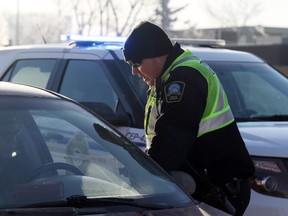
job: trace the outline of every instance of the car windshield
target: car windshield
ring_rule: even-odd
[[[130,200],[145,205],[185,206],[194,201],[186,195],[162,169],[146,156],[144,152],[112,128],[80,106],[71,102],[57,99],[5,97],[0,97],[0,146],[0,170],[1,174],[0,185],[0,208],[12,208],[24,206],[31,206],[42,203],[66,201],[74,197],[84,197],[91,200],[112,198],[119,200],[124,199],[126,204]]]
[[[236,62],[207,62],[212,69],[216,72],[224,87],[232,110],[237,121],[264,120],[288,120],[288,79],[283,75],[265,63],[250,63],[246,62],[242,63]]]

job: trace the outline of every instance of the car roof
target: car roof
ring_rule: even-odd
[[[0,96],[19,96],[24,97],[43,98],[58,98],[58,100],[62,96],[60,96],[56,93],[51,92],[48,90],[21,84],[17,84],[3,81],[0,81]]]
[[[123,59],[122,52],[123,42],[116,41],[115,43],[110,41],[106,42],[100,41],[84,40],[86,41],[73,41],[62,43],[48,44],[44,44],[22,45],[0,48],[0,57],[2,56],[8,58],[9,55],[13,56],[15,53],[34,52],[44,52],[69,53],[84,53],[97,54],[99,57],[104,59],[106,57],[108,52],[113,50],[119,59]],[[192,43],[188,45],[184,42],[182,45],[181,40],[179,42],[182,46],[183,49],[188,49],[197,56],[201,59],[205,61],[238,62],[255,62],[262,63],[266,61],[257,56],[251,53],[247,52],[228,49],[223,45],[218,45],[214,46],[210,44],[194,44]]]
[[[197,56],[201,59],[205,61],[229,62],[256,62],[260,63],[265,61],[254,54],[242,51],[239,51],[222,48],[199,47],[183,47],[181,48],[188,49]]]
[[[22,45],[11,45],[13,46],[0,47],[0,51],[11,52],[13,52],[21,50],[32,50],[30,49],[37,50],[45,49],[54,50],[65,50],[65,48],[67,48],[69,44],[65,43],[57,43],[53,44],[40,44]]]

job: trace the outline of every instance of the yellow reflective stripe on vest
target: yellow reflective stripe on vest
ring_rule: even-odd
[[[183,56],[185,57],[181,56],[184,54],[181,55],[173,61],[173,62],[167,69],[163,74],[161,77],[161,79],[165,82],[170,76],[170,72],[175,68],[179,66],[181,66],[182,63],[186,63],[189,60],[199,60],[199,58],[198,57],[189,55],[190,56]]]
[[[229,107],[229,109],[222,113],[215,115],[217,116],[212,116],[212,115],[206,120],[201,120],[199,127],[197,138],[204,134],[219,129],[228,125],[234,121],[234,117]]]
[[[205,117],[202,117],[199,127],[198,133],[198,137],[204,134],[221,128],[226,126],[234,121],[234,117],[230,108],[226,95],[222,86],[223,85],[219,85],[219,91],[217,103],[214,111],[210,113],[211,114]]]
[[[162,77],[165,82],[169,78],[171,70],[172,70],[180,66],[186,66],[194,68],[202,74],[205,78],[208,84],[208,95],[206,107],[199,126],[197,138],[204,134],[221,128],[226,126],[234,121],[234,117],[231,110],[224,90],[222,86],[218,80],[218,78],[213,70],[207,65],[203,63],[199,58],[195,56],[187,49],[183,54],[178,57],[165,72]]]
[[[152,139],[154,137],[155,133],[155,126],[157,114],[158,114],[156,104],[156,96],[155,94],[156,90],[154,86],[149,87],[151,88],[148,99],[146,104],[145,111],[145,117],[144,124],[146,139],[146,147],[147,149],[150,148]]]

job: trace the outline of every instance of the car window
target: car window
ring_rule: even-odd
[[[66,69],[60,89],[59,93],[69,97],[81,103],[84,102],[98,102],[103,103],[107,105],[114,111],[117,109],[118,98],[110,83],[105,74],[105,69],[96,61],[74,60],[70,60]]]
[[[119,60],[119,64],[123,71],[124,71],[125,75],[128,79],[127,79],[131,85],[138,97],[141,101],[144,105],[145,104],[147,99],[147,95],[148,85],[139,77],[132,74],[132,69],[130,65],[125,62],[126,61],[121,60],[120,62]]]
[[[284,107],[279,106],[279,101],[286,101],[287,96],[282,92],[274,86],[269,83],[269,79],[266,81],[265,77],[262,77],[252,72],[243,73],[239,72],[235,72],[234,75],[238,82],[241,93],[245,99],[245,106],[250,110],[257,110],[257,113],[268,114],[278,113],[279,114],[283,113],[284,110],[281,109]]]
[[[266,64],[260,63],[241,63],[237,62],[231,63],[219,63],[211,62],[209,64],[217,73],[223,85],[235,117],[247,117],[263,115],[288,115],[288,103],[287,99],[288,89],[288,82],[286,78],[283,79],[283,75],[277,72]]]
[[[52,71],[56,63],[56,60],[52,59],[28,59],[24,60],[21,60],[17,61],[14,65],[8,72],[5,76],[3,80],[8,81],[15,83],[20,83],[32,85],[39,87],[46,88]]]

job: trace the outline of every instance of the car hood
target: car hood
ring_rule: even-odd
[[[237,124],[240,131],[250,155],[255,156],[283,157],[288,157],[288,122],[242,122]]]
[[[48,215],[52,215],[51,212],[55,216],[71,215],[96,216],[142,216],[146,215],[153,216],[192,216],[190,215],[197,216],[227,216],[231,215],[212,207],[204,203],[198,203],[197,205],[193,205],[188,207],[176,208],[159,210],[135,211],[130,212],[128,211],[116,213],[100,213],[106,210],[105,209],[91,208],[85,209],[87,208],[76,209],[78,208],[64,207],[42,208],[26,208],[24,209],[20,208],[8,209],[0,210],[1,215],[6,216],[10,215],[12,210],[14,216],[23,215],[23,214],[33,216],[39,215],[39,212],[43,216]]]
[[[201,203],[196,206],[192,206],[188,207],[178,208],[163,210],[156,210],[141,212],[134,212],[118,213],[120,214],[115,213],[107,214],[103,214],[103,216],[142,216],[146,215],[153,216],[191,216],[191,215],[196,216],[228,216],[230,215],[226,213],[210,206],[204,203]],[[94,216],[98,216],[100,215],[96,215]]]

